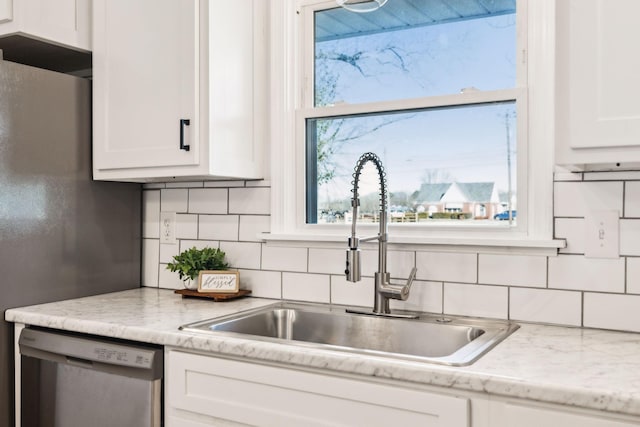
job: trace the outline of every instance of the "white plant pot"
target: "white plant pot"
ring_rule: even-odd
[[[189,290],[197,290],[198,286],[198,282],[196,278],[196,280],[189,279],[184,281],[183,280],[184,287]]]

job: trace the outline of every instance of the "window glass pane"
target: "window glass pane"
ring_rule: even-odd
[[[462,90],[496,90],[516,87],[516,41],[515,0],[499,0],[488,2],[473,0],[393,0],[375,12],[364,14],[355,13],[339,8],[315,12],[315,106],[323,106],[341,103],[360,103],[458,93]]]
[[[307,119],[307,223],[344,223],[351,210],[350,205],[352,174],[357,160],[364,152],[372,151],[380,157],[386,169],[389,195],[390,217],[391,222],[424,223],[462,221],[475,224],[493,224],[501,220],[517,220],[516,167],[516,101],[476,105],[426,109],[397,113],[372,114],[334,118]],[[373,221],[379,206],[377,173],[372,167],[369,172],[365,169],[360,181],[361,214]]]

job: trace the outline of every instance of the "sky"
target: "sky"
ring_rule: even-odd
[[[491,90],[515,87],[515,15],[505,15],[484,19],[470,20],[319,43],[315,46],[317,55],[329,57],[317,70],[337,78],[335,94],[327,103],[357,103],[458,93],[464,88]],[[512,186],[515,192],[515,104],[502,104],[437,110],[379,117],[348,118],[343,126],[344,132],[355,131],[366,135],[340,146],[334,158],[337,167],[335,180],[319,188],[319,198],[343,198],[349,196],[351,177],[357,158],[366,151],[372,151],[380,156],[387,171],[390,191],[417,191],[427,171],[438,170],[441,177],[462,182],[495,181],[500,191],[508,188],[507,157],[507,137],[508,133],[512,171]],[[377,190],[377,181],[373,175],[371,179],[363,178],[361,194]],[[359,69],[335,57],[353,58],[356,53],[361,53],[355,62]],[[388,123],[374,132],[367,133],[366,129],[381,123]],[[315,80],[322,81],[322,75]]]

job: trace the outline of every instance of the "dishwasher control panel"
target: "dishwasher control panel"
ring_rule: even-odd
[[[89,364],[93,362],[97,362],[125,367],[144,369],[156,369],[156,364],[162,364],[162,349],[146,347],[141,344],[113,342],[90,337],[76,336],[30,328],[24,328],[19,339],[20,350],[22,354],[28,355],[35,352],[39,356],[47,354],[58,357],[64,357]]]
[[[128,348],[124,349],[120,348],[115,348],[111,345],[96,344],[94,350],[95,360],[110,363],[116,362],[117,363],[124,363],[130,365],[134,365],[142,367],[147,367],[151,366],[152,358],[148,352],[142,351],[138,351]]]

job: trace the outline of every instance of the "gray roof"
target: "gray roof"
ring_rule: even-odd
[[[491,201],[491,198],[495,184],[492,182],[483,182],[479,183],[457,183],[459,187],[465,196],[468,201],[485,202]]]
[[[423,183],[416,198],[417,203],[422,203],[439,202],[452,184],[450,183]]]
[[[515,11],[515,0],[474,0],[462,2],[458,0],[388,0],[383,7],[373,12],[365,13],[354,13],[339,7],[316,14],[316,41],[324,41],[369,34],[380,33],[410,27],[430,25],[488,16],[507,14]]]
[[[493,182],[484,182],[464,183],[456,182],[457,185],[467,201],[480,202],[489,202],[492,200],[492,196],[495,185]],[[423,183],[416,197],[416,201],[419,203],[428,203],[439,202],[453,184],[454,183]]]

